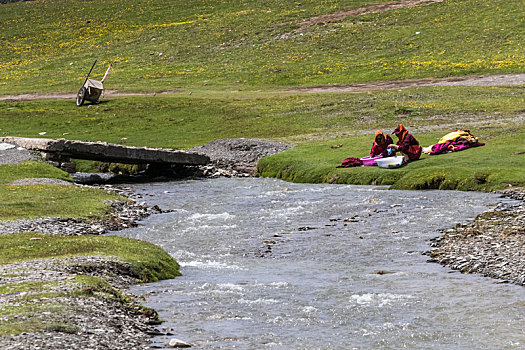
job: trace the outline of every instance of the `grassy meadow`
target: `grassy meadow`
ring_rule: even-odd
[[[44,162],[30,161],[15,165],[0,165],[0,217],[0,221],[9,221],[21,218],[52,217],[66,218],[71,217],[88,219],[106,217],[110,208],[109,201],[124,198],[100,189],[65,185],[13,185],[14,180],[29,178],[54,178],[62,180],[71,181],[70,175]]]
[[[221,138],[254,137],[277,140],[296,144],[297,148],[260,162],[260,175],[280,177],[289,181],[359,183],[387,183],[399,188],[452,188],[468,190],[488,190],[523,184],[523,167],[525,93],[522,86],[483,87],[479,86],[420,87],[379,91],[307,93],[293,88],[340,85],[395,80],[525,72],[525,39],[522,34],[525,23],[522,1],[445,1],[347,16],[333,21],[311,21],[311,25],[305,25],[309,19],[357,9],[371,9],[388,1],[341,0],[288,2],[262,1],[196,1],[128,0],[60,1],[39,0],[0,5],[0,41],[5,49],[0,52],[0,95],[74,93],[78,90],[92,62],[99,60],[91,77],[99,80],[109,63],[115,64],[104,88],[121,92],[146,92],[143,96],[104,96],[100,104],[75,107],[73,99],[0,100],[0,135],[36,137],[53,137],[183,149]],[[345,157],[367,155],[371,143],[370,136],[377,128],[391,132],[398,123],[404,123],[426,147],[456,127],[470,129],[487,146],[459,154],[430,157],[397,170],[335,168]],[[326,146],[344,144],[339,149]]]
[[[300,30],[301,21],[312,17],[388,2],[384,0],[271,1],[267,0],[225,1],[105,0],[64,0],[60,1],[36,0],[1,5],[0,18],[0,95],[29,92],[76,92],[95,58],[99,62],[93,73],[94,78],[100,78],[111,61],[115,67],[107,83],[107,88],[129,91],[158,91],[204,87],[211,89],[273,89],[277,86],[308,86],[429,77],[444,77],[474,74],[522,72],[525,66],[525,38],[521,35],[525,22],[524,1],[447,0],[442,2],[349,17],[330,23],[320,23]]]

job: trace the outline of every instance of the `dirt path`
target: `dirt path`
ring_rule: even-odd
[[[429,78],[414,80],[396,80],[354,84],[342,85],[325,85],[313,87],[297,88],[283,89],[279,91],[286,92],[298,92],[311,93],[334,92],[362,92],[401,89],[426,86],[492,86],[515,85],[525,85],[525,73],[518,74],[477,75],[475,76],[453,77],[445,78]]]
[[[292,32],[299,32],[312,26],[317,24],[321,24],[336,22],[344,19],[348,17],[383,12],[403,8],[415,6],[426,5],[443,2],[443,0],[405,0],[403,1],[396,1],[370,5],[362,8],[341,11],[329,14],[326,14],[309,18],[299,22],[289,22],[278,25],[280,26],[292,23],[299,23],[299,28]]]
[[[472,76],[441,78],[431,78],[408,80],[396,80],[343,85],[324,85],[312,87],[280,89],[275,92],[305,93],[351,92],[360,92],[390,90],[427,86],[493,86],[516,85],[525,85],[525,73],[513,74],[479,75]],[[40,99],[69,99],[74,100],[76,95],[72,93],[57,93],[35,94],[24,94],[0,96],[0,101],[26,101]],[[116,90],[106,90],[103,97],[144,96],[154,96],[160,94],[169,94],[180,93],[180,90],[174,90],[159,92],[119,92]]]
[[[74,100],[76,97],[76,93],[46,93],[42,94],[32,93],[33,94],[28,94],[10,95],[0,96],[0,101],[26,101],[40,99],[70,99]],[[181,92],[177,90],[173,90],[158,92],[120,92],[116,90],[104,90],[102,98],[107,97],[139,96],[154,96],[158,94],[171,94]]]

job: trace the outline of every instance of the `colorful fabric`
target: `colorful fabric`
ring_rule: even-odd
[[[355,167],[363,165],[363,163],[361,159],[360,158],[350,157],[344,160],[340,166],[337,166],[337,168],[342,168]]]
[[[363,166],[377,166],[376,160],[383,158],[380,154],[379,156],[373,157],[364,157],[360,158],[363,164]]]
[[[387,150],[388,145],[393,144],[393,140],[392,139],[389,135],[385,135],[381,130],[377,130],[375,134],[373,143],[370,154],[370,157],[374,157],[378,156],[387,157],[388,155],[388,148]],[[376,140],[378,135],[382,135],[383,137],[383,141],[380,145]]]
[[[439,143],[444,143],[456,141],[460,138],[466,140],[470,143],[474,143],[478,142],[478,138],[471,134],[469,130],[454,130],[456,131],[447,134],[441,138],[438,142]]]
[[[433,145],[430,154],[433,155],[441,154],[451,152],[455,152],[464,150],[469,148],[482,146],[486,143],[475,142],[477,143],[471,143],[467,141],[463,141],[459,141],[449,142],[444,143],[440,143]]]

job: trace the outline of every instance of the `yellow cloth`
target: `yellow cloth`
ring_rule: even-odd
[[[448,134],[447,134],[441,138],[438,142],[439,143],[443,143],[455,141],[460,137],[468,140],[470,142],[468,143],[473,143],[478,142],[478,138],[474,136],[467,131],[461,130],[457,130]]]

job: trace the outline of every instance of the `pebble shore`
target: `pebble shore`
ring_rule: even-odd
[[[503,196],[518,200],[517,204],[501,206],[478,215],[474,221],[465,225],[460,224],[443,232],[443,234],[432,241],[431,245],[433,249],[429,252],[430,261],[439,263],[452,269],[461,271],[463,273],[474,273],[497,279],[499,283],[512,283],[525,286],[525,189],[513,189],[502,192]]]
[[[26,333],[9,336],[0,336],[0,349],[91,349],[95,350],[108,349],[122,350],[135,349],[150,349],[155,346],[150,342],[151,336],[162,335],[169,337],[171,333],[158,331],[155,326],[159,324],[156,311],[138,306],[134,295],[123,292],[127,287],[140,282],[130,265],[116,257],[89,256],[64,259],[42,259],[4,265],[0,265],[0,285],[14,285],[30,283],[46,283],[45,293],[61,293],[65,296],[49,298],[31,298],[31,291],[5,293],[0,295],[0,306],[17,305],[39,308],[51,303],[66,306],[58,312],[31,313],[31,322],[41,322],[47,325],[44,332]],[[159,207],[151,207],[132,201],[112,201],[111,206],[111,215],[108,219],[93,221],[72,218],[64,219],[51,217],[32,219],[25,219],[0,223],[0,234],[14,234],[24,232],[39,232],[49,234],[65,235],[102,234],[107,232],[135,226],[137,222],[152,214],[163,212]],[[106,295],[74,296],[75,292],[82,291],[89,287],[74,281],[76,276],[95,276],[103,278],[111,286]],[[104,189],[131,196],[128,190],[105,185]],[[23,321],[22,317],[14,319],[4,315],[0,322]],[[118,295],[125,295],[126,302],[122,300]]]
[[[33,289],[0,294],[0,305],[23,305],[35,311],[23,316],[14,315],[4,316],[0,322],[32,322],[41,323],[44,328],[44,332],[25,333],[0,337],[0,348],[5,349],[112,349],[120,350],[131,349],[150,349],[150,336],[160,333],[154,327],[157,322],[157,315],[154,310],[142,308],[134,303],[124,303],[119,297],[120,289],[139,282],[129,265],[117,258],[94,256],[85,256],[66,259],[45,259],[28,261],[0,266],[2,285],[22,285],[30,283],[45,283],[46,288],[37,295]],[[83,283],[75,280],[78,275],[87,275],[103,277],[110,285],[105,296],[91,293]],[[48,293],[58,293],[58,297],[44,297]],[[55,311],[39,312],[35,310],[48,308]],[[129,295],[127,300],[133,300],[133,296]],[[76,296],[75,292],[83,292]]]

